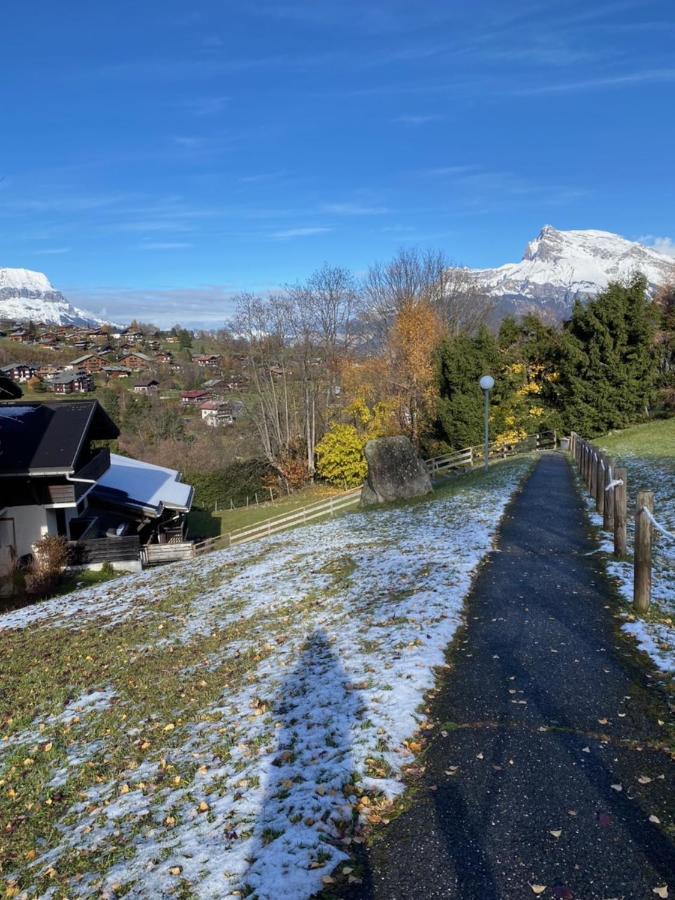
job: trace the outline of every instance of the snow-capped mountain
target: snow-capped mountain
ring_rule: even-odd
[[[55,289],[44,274],[20,268],[0,268],[0,319],[10,319],[18,321],[32,321],[63,325],[96,326],[103,322],[91,313],[71,305],[61,293]]]
[[[568,315],[576,298],[587,298],[605,288],[610,281],[621,280],[639,271],[647,278],[651,292],[664,283],[675,282],[675,259],[615,234],[597,230],[559,231],[547,224],[527,247],[520,263],[509,263],[497,268],[473,270],[474,277],[480,290],[494,299],[498,316],[535,312],[547,318],[560,320]]]

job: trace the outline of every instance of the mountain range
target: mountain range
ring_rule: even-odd
[[[568,316],[576,298],[585,299],[606,288],[610,281],[623,280],[640,271],[647,279],[651,293],[665,283],[675,283],[675,259],[638,243],[609,232],[594,230],[580,230],[560,231],[547,224],[527,246],[521,262],[508,263],[497,268],[471,270],[479,291],[491,297],[495,303],[496,316],[534,312],[547,319],[562,320]]]
[[[11,319],[17,321],[26,321],[30,320],[56,325],[73,325],[92,327],[102,324],[103,320],[91,313],[73,306],[61,293],[52,286],[46,275],[22,268],[0,268],[0,319]]]
[[[561,320],[568,316],[575,300],[587,298],[605,288],[610,281],[624,279],[639,271],[647,278],[651,293],[664,283],[675,283],[675,259],[643,245],[609,232],[594,230],[559,231],[547,224],[533,241],[529,242],[520,263],[508,263],[497,268],[469,270],[479,291],[494,300],[496,318],[533,312],[549,320]],[[73,306],[49,281],[44,274],[24,269],[0,268],[0,319],[31,320],[53,324],[98,325],[103,321],[91,313]]]

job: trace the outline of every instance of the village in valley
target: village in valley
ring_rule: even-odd
[[[675,890],[675,238],[674,0],[476,0],[469,4],[424,0],[146,0],[44,2],[3,4],[0,92],[3,132],[0,172],[0,900],[674,900]]]
[[[0,320],[0,373],[23,387],[25,396],[53,393],[57,395],[92,395],[98,387],[119,384],[118,389],[141,395],[158,395],[167,402],[179,402],[182,406],[199,410],[203,423],[214,428],[234,424],[242,411],[242,404],[233,399],[249,382],[246,372],[246,355],[224,357],[222,353],[197,352],[184,343],[192,344],[192,337],[182,329],[164,332],[148,327],[138,328],[133,325],[117,329],[112,326],[86,327]],[[189,389],[180,389],[182,383],[191,385]]]

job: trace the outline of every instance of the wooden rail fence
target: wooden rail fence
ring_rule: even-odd
[[[570,437],[570,451],[591,496],[595,500],[597,512],[603,517],[603,529],[614,534],[614,555],[621,560],[627,556],[627,512],[628,484],[627,469],[616,466],[615,460],[573,431]],[[659,523],[654,514],[654,496],[652,491],[641,491],[637,494],[635,510],[635,531],[633,557],[634,572],[633,585],[633,603],[635,610],[641,613],[648,611],[651,601],[652,575],[652,545],[655,531],[659,531],[668,538],[675,540],[675,536],[669,532]]]
[[[360,500],[361,486],[303,507],[288,513],[282,513],[271,517],[257,524],[243,527],[221,535],[194,544],[194,555],[198,556],[213,550],[226,548],[276,534],[302,524],[340,512],[357,504]],[[443,476],[457,470],[465,471],[483,463],[483,445],[477,445],[424,461],[431,477]],[[557,434],[552,431],[532,435],[522,441],[507,445],[492,443],[489,450],[489,458],[495,460],[534,450],[554,448],[557,444]]]
[[[287,530],[291,528],[343,510],[358,503],[360,498],[361,486],[308,505],[288,513],[282,514],[271,517],[258,524],[240,528],[225,534],[202,541],[194,545],[196,556],[215,549],[221,549],[255,540]]]

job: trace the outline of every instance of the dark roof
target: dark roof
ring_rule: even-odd
[[[120,431],[96,400],[45,403],[20,401],[0,403],[0,477],[7,476],[70,473],[75,472],[77,459],[82,449],[92,440],[115,439]]]

